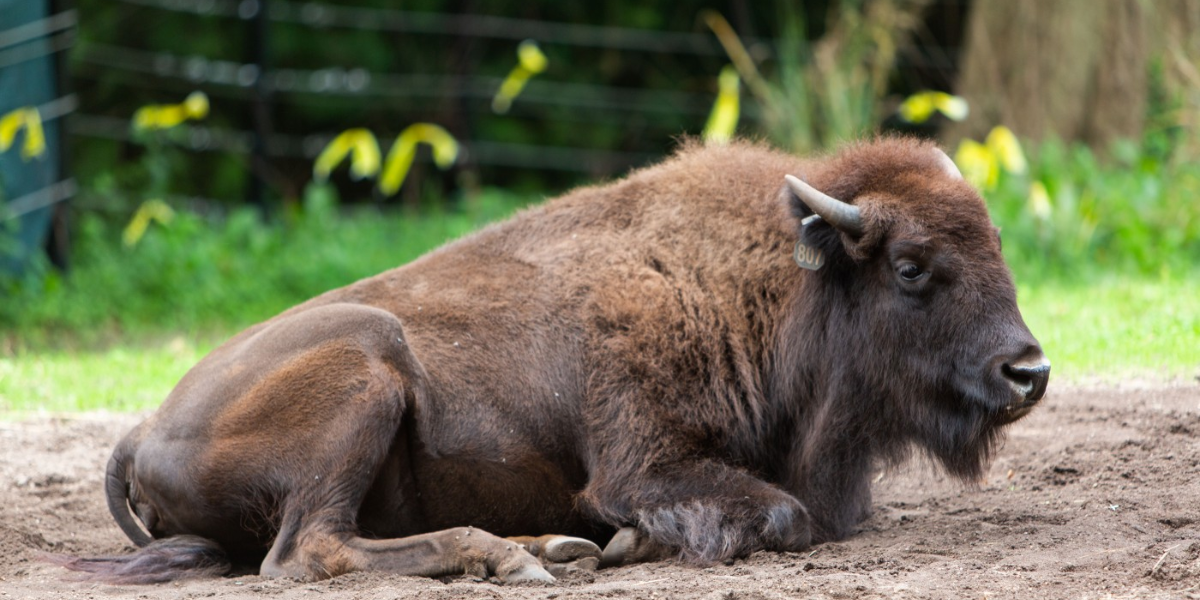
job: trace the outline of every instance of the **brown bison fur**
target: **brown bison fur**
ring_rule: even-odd
[[[1018,313],[1013,286],[983,202],[933,145],[908,139],[884,139],[850,146],[832,156],[806,161],[748,142],[713,147],[687,141],[674,158],[607,185],[583,188],[467,237],[399,268],[319,296],[233,338],[193,367],[159,410],[118,445],[109,467],[109,506],[124,531],[143,548],[130,561],[187,536],[175,558],[120,571],[106,562],[85,563],[101,578],[137,582],[211,571],[214,546],[236,564],[261,565],[262,574],[320,578],[362,568],[428,575],[462,572],[548,579],[538,564],[596,557],[599,548],[579,539],[499,537],[563,533],[602,542],[623,527],[604,559],[617,563],[672,554],[700,563],[742,556],[756,550],[796,550],[849,535],[869,512],[871,472],[922,449],[966,481],[978,478],[1004,427],[1027,412],[1043,395],[1049,367]],[[858,208],[863,229],[856,233],[811,217],[810,204],[782,185],[785,174],[801,175],[815,188]],[[824,252],[828,262],[818,271],[800,269],[791,258],[797,239]]]

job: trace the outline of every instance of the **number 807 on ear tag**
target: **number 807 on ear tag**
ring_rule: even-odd
[[[811,270],[817,270],[821,268],[825,261],[823,253],[820,249],[807,245],[799,240],[796,244],[793,256],[795,261],[800,267]]]

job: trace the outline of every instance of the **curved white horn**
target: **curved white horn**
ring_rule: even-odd
[[[940,166],[945,173],[955,179],[963,179],[963,176],[954,162],[944,151],[936,147],[934,149]]]
[[[791,175],[785,175],[785,180],[792,191],[815,213],[834,227],[854,237],[861,237],[864,231],[860,208],[846,203],[831,197],[819,191],[800,179]]]

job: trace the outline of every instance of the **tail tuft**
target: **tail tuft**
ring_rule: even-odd
[[[198,536],[180,535],[154,541],[131,554],[119,556],[90,558],[50,555],[43,557],[48,561],[71,570],[83,573],[82,580],[119,584],[149,584],[169,582],[182,579],[221,576],[231,572],[232,565],[225,551],[213,541]]]

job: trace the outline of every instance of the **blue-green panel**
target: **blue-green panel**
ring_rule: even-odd
[[[54,54],[48,50],[49,39],[37,38],[0,48],[0,117],[24,106],[39,106],[56,98]],[[11,149],[0,154],[0,202],[6,202],[38,191],[60,180],[60,118],[43,123],[47,146],[45,155],[27,161],[20,155],[25,133],[20,132]],[[0,220],[0,269],[14,273],[23,271],[35,253],[39,252],[49,230],[53,207],[44,207],[14,219]],[[49,3],[44,0],[0,0],[0,37],[18,27],[43,20],[49,16]],[[36,57],[17,61],[27,56]]]

